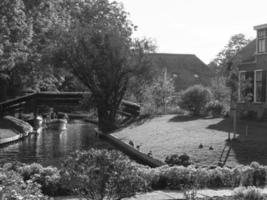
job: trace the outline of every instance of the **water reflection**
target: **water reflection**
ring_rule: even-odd
[[[51,165],[59,166],[62,160],[68,154],[73,151],[78,150],[85,150],[94,147],[100,148],[105,147],[110,147],[108,144],[98,139],[95,135],[94,130],[95,126],[81,121],[73,121],[67,125],[67,130],[59,132],[53,130],[45,129],[42,133],[38,134],[33,134],[23,140],[13,144],[7,146],[0,149],[0,161],[4,162],[13,161],[15,160],[27,163],[38,162],[46,166]]]

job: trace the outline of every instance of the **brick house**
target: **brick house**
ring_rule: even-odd
[[[251,117],[261,119],[267,117],[266,79],[267,61],[267,24],[263,24],[254,27],[255,32],[256,30],[257,35],[256,39],[249,43],[240,53],[241,58],[242,62],[239,66],[239,80],[238,101],[237,108],[239,116],[249,115]]]

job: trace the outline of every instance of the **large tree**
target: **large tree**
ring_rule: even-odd
[[[55,57],[54,63],[60,63],[60,67],[65,64],[92,93],[93,98],[97,108],[99,122],[99,126],[102,131],[107,132],[116,128],[116,116],[118,108],[127,88],[130,74],[138,69],[144,61],[145,50],[150,48],[142,42],[136,42],[131,37],[135,27],[128,18],[128,14],[124,10],[122,5],[116,2],[111,3],[107,0],[71,0],[65,1],[64,12],[69,17],[63,17],[68,20],[64,23],[67,27],[59,31],[61,40],[54,44],[58,51],[54,53]]]
[[[0,82],[1,86],[0,97],[0,101],[6,99],[7,95],[10,97],[20,95],[24,89],[39,90],[56,90],[58,82],[61,78],[60,75],[55,76],[54,70],[50,64],[46,62],[47,53],[52,50],[49,50],[50,44],[54,41],[55,37],[54,32],[56,26],[64,20],[60,18],[61,10],[61,5],[60,1],[52,0],[37,0],[33,1],[27,0],[4,0],[0,2]]]
[[[0,79],[2,90],[1,88],[0,95],[0,101],[5,100],[6,96],[7,85],[8,81],[7,81],[13,68],[17,65],[23,63],[27,60],[29,53],[29,49],[28,47],[32,40],[32,26],[31,22],[27,17],[25,13],[25,9],[24,4],[22,0],[16,0],[12,1],[8,0],[2,0],[0,3]]]
[[[240,52],[251,40],[245,37],[245,35],[240,33],[232,36],[225,47],[219,52],[214,60],[209,64],[212,69],[216,71],[216,79],[215,77],[216,82],[225,78],[226,78],[226,82],[225,80],[226,85],[230,88],[231,92],[231,102],[235,102],[237,97],[238,79],[238,66],[241,62],[243,58]]]

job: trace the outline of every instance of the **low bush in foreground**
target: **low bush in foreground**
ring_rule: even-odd
[[[107,199],[120,199],[134,195],[137,192],[144,192],[148,190],[148,183],[146,179],[137,173],[137,167],[131,164],[130,160],[125,156],[119,152],[115,151],[102,150],[90,149],[92,150],[77,152],[72,154],[65,162],[62,170],[62,174],[68,186],[73,189],[80,195],[87,199],[94,199],[98,200]]]
[[[6,200],[18,200],[16,199],[23,200],[42,200],[49,199],[43,195],[40,188],[41,186],[38,184],[30,180],[25,182],[19,173],[16,172],[12,170],[6,170],[2,168],[0,170],[0,184],[2,191],[3,195],[1,198],[2,200],[2,198]]]
[[[167,189],[180,190],[184,188],[190,188],[194,187],[205,188],[232,188],[242,186],[254,186],[261,187],[266,185],[266,178],[267,166],[261,166],[255,162],[248,166],[240,166],[235,168],[219,167],[213,168],[215,169],[203,168],[204,167],[197,168],[193,166],[186,167],[180,166],[175,166],[169,167],[168,165],[153,169],[149,168],[139,168],[139,172],[148,179],[151,185],[152,189]]]
[[[235,188],[241,186],[248,187],[251,192],[243,192],[244,198],[258,195],[258,192],[248,186],[262,187],[266,185],[267,175],[267,166],[260,166],[257,162],[253,162],[250,166],[240,166],[235,168],[219,167],[214,168],[189,166],[188,167],[180,166],[170,166],[166,165],[158,168],[151,168],[132,162],[125,156],[117,151],[100,150],[90,149],[92,150],[73,153],[64,163],[61,170],[51,167],[43,167],[38,164],[24,165],[26,164],[6,164],[0,168],[0,186],[4,187],[6,195],[13,196],[21,196],[22,199],[43,199],[47,198],[43,194],[50,196],[76,194],[81,195],[88,199],[102,199],[106,198],[119,199],[131,196],[138,192],[145,192],[151,189],[162,189],[181,190],[193,188]]]
[[[266,199],[260,190],[261,189],[259,189],[255,187],[249,186],[251,187],[240,187],[235,189],[234,192],[234,196],[235,200],[264,200]]]

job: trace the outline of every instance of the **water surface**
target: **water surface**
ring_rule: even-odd
[[[0,148],[0,161],[3,162],[14,161],[18,161],[26,163],[31,163],[36,162],[40,163],[45,166],[52,165],[59,166],[63,159],[70,153],[76,150],[85,150],[89,149],[93,147],[98,148],[110,148],[111,146],[102,140],[95,136],[95,132],[94,131],[95,125],[80,121],[76,120],[71,122],[67,126],[67,130],[61,132],[49,129],[45,129],[42,133],[37,134],[33,134],[26,138],[20,141],[10,145]]]

